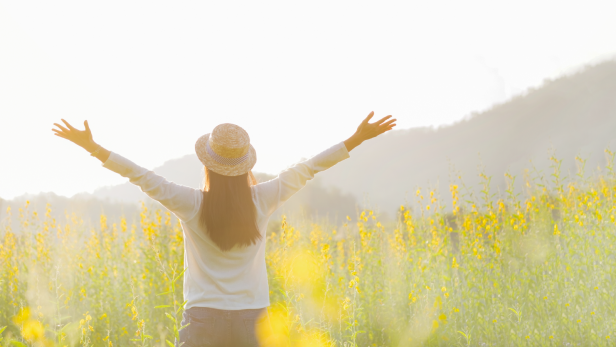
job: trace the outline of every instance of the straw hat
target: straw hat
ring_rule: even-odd
[[[227,176],[237,176],[248,173],[254,166],[257,160],[255,148],[250,144],[250,140],[247,132],[239,126],[233,124],[225,123],[215,127],[212,132],[202,136],[196,141],[195,148],[199,160],[209,169],[219,174]]]

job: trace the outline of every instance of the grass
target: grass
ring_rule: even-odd
[[[605,172],[586,178],[582,159],[577,177],[561,178],[560,161],[554,158],[552,174],[525,182],[524,194],[514,192],[514,177],[508,175],[509,189],[501,195],[489,192],[489,177],[485,176],[481,194],[473,197],[458,179],[450,185],[451,204],[445,206],[438,192],[417,190],[415,208],[400,206],[397,221],[382,224],[374,211],[362,211],[342,225],[316,224],[304,219],[272,222],[268,231],[266,260],[268,265],[271,303],[268,325],[259,326],[258,336],[265,346],[609,346],[616,331],[616,282],[612,269],[616,267],[613,247],[616,236],[616,177],[613,170],[614,154],[608,151],[608,161]],[[0,346],[171,346],[179,329],[182,311],[183,240],[181,228],[168,213],[143,208],[138,222],[129,226],[125,219],[109,222],[103,215],[97,228],[88,227],[76,216],[67,215],[61,223],[51,217],[50,206],[42,217],[26,205],[10,217],[20,220],[20,230],[0,230],[0,331]]]

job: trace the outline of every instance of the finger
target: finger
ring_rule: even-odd
[[[374,111],[371,111],[369,115],[362,121],[362,124],[367,124],[372,117],[373,117],[374,113]]]
[[[380,135],[389,131],[393,129],[393,127],[388,127],[390,128],[386,128],[382,130],[379,134]]]
[[[391,124],[396,122],[398,120],[394,119],[392,119],[380,125],[380,127],[387,127]]]
[[[87,119],[86,121],[85,119],[84,124],[85,128],[87,132],[91,132],[89,126]]]
[[[74,130],[78,130],[75,128],[66,121],[64,119],[60,119],[63,121],[61,122],[64,122],[69,129]]]
[[[52,129],[52,131],[54,131],[56,133],[63,134],[61,135],[67,136],[69,135],[60,130],[56,129]]]
[[[394,122],[393,124],[389,124],[391,125],[385,127],[381,127],[382,130],[380,132],[381,134],[388,131],[392,130],[396,125]]]
[[[54,133],[54,135],[55,135],[62,138],[69,140],[66,136],[64,136],[58,133]]]
[[[61,129],[63,131],[69,133],[70,131],[64,127],[57,123],[54,123],[54,125]]]
[[[374,124],[379,125],[388,119],[392,117],[393,116],[389,115],[385,117],[384,117],[376,122],[372,124]]]

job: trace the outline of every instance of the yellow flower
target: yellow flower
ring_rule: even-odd
[[[446,292],[447,291],[446,287],[442,286],[444,287],[441,288],[442,292]]]
[[[28,307],[27,307],[20,309],[19,313],[17,316],[13,317],[13,320],[15,324],[19,325],[23,324],[30,319],[30,311]]]
[[[41,322],[33,320],[28,320],[24,325],[22,333],[25,339],[31,341],[39,341],[44,339],[44,328]]]

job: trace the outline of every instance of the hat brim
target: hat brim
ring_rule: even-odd
[[[239,164],[235,165],[223,165],[214,160],[208,153],[206,147],[207,141],[209,140],[210,132],[200,137],[195,144],[195,150],[198,157],[204,166],[217,173],[226,176],[239,176],[248,173],[253,168],[256,163],[257,158],[255,148],[251,145],[249,145],[248,156],[246,160]]]

